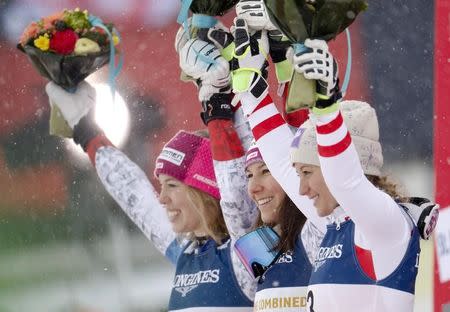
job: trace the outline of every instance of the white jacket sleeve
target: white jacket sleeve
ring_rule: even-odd
[[[286,193],[300,210],[316,227],[320,231],[325,233],[327,220],[318,216],[312,201],[305,196],[299,195],[300,180],[291,163],[289,153],[292,140],[294,136],[287,123],[286,123],[273,102],[269,94],[266,93],[257,99],[250,93],[244,93],[241,98],[241,101],[244,111],[247,116],[258,147],[271,173],[282,187]]]
[[[234,249],[234,244],[239,237],[251,231],[256,219],[258,215],[258,210],[255,204],[249,197],[247,191],[247,180],[245,174],[245,156],[239,158],[227,161],[214,161],[214,167],[217,181],[221,196],[220,205],[225,222],[231,238],[230,249],[232,264],[236,279],[242,290],[250,300],[253,300],[256,289],[256,282],[253,277],[249,274],[237,256]]]
[[[355,223],[355,241],[357,245],[363,244],[364,248],[372,250],[377,277],[381,278],[390,274],[400,262],[407,248],[411,235],[412,224],[406,217],[403,211],[394,200],[387,194],[373,185],[365,176],[354,144],[344,123],[332,122],[341,118],[341,113],[339,111],[316,117],[316,131],[320,163],[323,176],[328,188],[339,204]],[[326,132],[321,134],[317,131],[317,127],[329,125]],[[334,153],[328,152],[333,147]]]
[[[230,248],[231,258],[234,273],[237,281],[242,290],[250,300],[253,300],[256,289],[256,280],[249,274],[240,260],[237,256],[234,250],[234,244],[238,238],[252,230],[258,215],[258,210],[256,205],[253,200],[249,197],[247,189],[247,178],[245,172],[245,155],[231,160],[221,161],[214,160],[214,168],[217,181],[221,196],[220,204],[222,212],[231,240]],[[248,149],[253,138],[248,124],[242,113],[242,109],[238,109],[235,113],[234,126],[245,152]]]
[[[167,218],[164,207],[159,203],[156,192],[143,171],[125,155],[119,150],[111,146],[98,148],[95,157],[95,164],[98,175],[102,183],[108,192],[130,218],[134,222],[161,253],[169,257],[172,263],[178,255],[176,250],[181,251],[181,246],[177,246],[176,234],[172,231],[171,226]],[[170,255],[167,254],[169,245],[171,246]]]

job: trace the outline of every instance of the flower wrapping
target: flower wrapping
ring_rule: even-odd
[[[33,65],[40,74],[70,92],[74,92],[78,84],[91,74],[111,61],[111,54],[114,58],[116,52],[115,47],[119,42],[118,36],[114,29],[113,24],[103,24],[100,20],[86,11],[76,10],[66,10],[41,18],[38,22],[33,22],[24,30],[17,48],[26,54]],[[55,106],[52,105],[50,121],[50,133],[66,137],[72,137],[72,131],[59,112],[55,111]]]
[[[191,11],[195,14],[202,14],[212,16],[220,16],[224,15],[227,11],[236,5],[240,0],[227,0],[229,1],[223,0],[224,1],[218,0],[193,0],[190,7]]]
[[[28,45],[18,48],[26,54],[34,66],[41,75],[54,82],[68,91],[74,90],[78,84],[91,74],[109,62],[109,51],[99,52],[94,53],[81,56],[79,55],[65,55],[47,52],[35,47]]]
[[[368,3],[363,0],[264,0],[268,12],[272,22],[282,31],[294,46],[296,52],[300,52],[302,48],[302,44],[307,38],[314,39],[320,39],[328,41],[334,39],[342,32],[354,22],[358,14],[367,9]],[[286,107],[286,111],[290,112],[307,107],[314,107],[316,99],[316,82],[305,79],[303,75],[294,72],[290,85]]]

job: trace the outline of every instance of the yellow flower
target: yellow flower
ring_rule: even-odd
[[[119,37],[115,34],[112,35],[113,43],[114,45],[118,45],[120,42],[120,41]]]
[[[86,19],[90,18],[89,17],[88,10],[84,10],[83,13],[84,14]]]
[[[49,48],[49,44],[50,42],[48,34],[43,34],[45,35],[41,35],[36,39],[34,41],[34,45],[38,48],[43,51],[47,51]]]

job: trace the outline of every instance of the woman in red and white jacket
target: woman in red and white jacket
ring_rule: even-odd
[[[337,68],[325,42],[320,40],[306,40],[307,53],[290,56],[296,70],[309,79],[318,80],[318,101],[310,116],[310,120],[301,126],[292,141],[292,133],[275,107],[268,93],[267,84],[258,73],[264,56],[248,52],[236,41],[238,70],[233,79],[245,68],[253,67],[253,75],[248,84],[248,89],[241,93],[241,101],[264,159],[270,170],[302,210],[314,209],[318,215],[327,219],[328,223],[326,234],[316,256],[308,292],[308,311],[413,311],[414,289],[420,251],[419,242],[419,232],[414,222],[404,209],[400,209],[397,202],[399,198],[394,185],[381,175],[382,157],[378,133],[378,122],[374,111],[367,103],[355,101],[342,102],[339,111],[339,91],[337,79]],[[293,174],[292,164],[299,176],[298,183],[290,187],[282,181]],[[291,188],[295,186],[300,194],[295,201]],[[433,224],[433,213],[425,224]],[[286,148],[291,143],[291,160]],[[430,204],[431,209],[435,211],[435,206]],[[260,38],[258,46],[263,47]]]

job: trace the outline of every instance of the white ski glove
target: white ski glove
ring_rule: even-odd
[[[401,206],[406,210],[415,222],[422,238],[422,239],[427,240],[430,238],[436,226],[439,216],[439,205],[425,198],[415,197],[410,197],[407,202],[401,202]]]
[[[86,82],[84,81],[79,84],[75,93],[69,93],[53,82],[49,82],[46,86],[45,90],[49,98],[50,105],[58,108],[72,130],[77,123],[95,106],[96,98],[96,89]]]
[[[329,51],[327,43],[323,40],[313,39],[315,40],[306,39],[304,44],[307,48],[307,51],[295,54],[292,47],[287,50],[287,59],[291,61],[296,71],[304,75],[308,79],[317,80],[318,84],[317,91],[320,97],[322,95],[329,98],[338,92],[338,67],[333,57]]]
[[[229,29],[218,20],[213,27],[209,28],[201,28],[197,29],[197,38],[201,39],[201,40],[213,43],[221,50],[225,49],[225,48],[234,41],[232,37]],[[191,39],[188,33],[183,25],[179,27],[176,35],[174,44],[176,52],[180,53],[181,48],[185,46],[186,42]],[[188,32],[190,27],[192,18],[188,18]]]
[[[249,31],[251,34],[259,30],[267,30],[268,32],[269,43],[270,49],[269,48],[270,55],[275,66],[276,75],[279,83],[281,84],[291,81],[293,70],[291,63],[286,58],[286,51],[290,45],[290,43],[287,39],[276,27],[270,20],[266,7],[263,0],[241,0],[236,6],[236,13],[238,18],[246,19]]]
[[[254,31],[263,30],[268,30],[268,31],[277,29],[271,21],[269,17],[263,0],[240,0],[236,5],[236,14],[238,18],[245,19],[248,25],[248,28]]]
[[[269,49],[268,39],[266,30],[260,30],[250,36],[246,19],[236,18],[234,28],[235,48],[234,57],[232,61],[232,80],[233,90],[235,93],[246,92],[251,89],[253,85],[261,79],[265,81],[267,74],[268,61],[267,60]]]
[[[212,44],[210,44],[197,38],[188,40],[184,46],[180,49],[179,57],[180,67],[184,73],[196,80],[199,87],[199,101],[208,101],[212,94],[222,92],[230,86],[230,74],[229,63],[222,57],[218,48]]]

